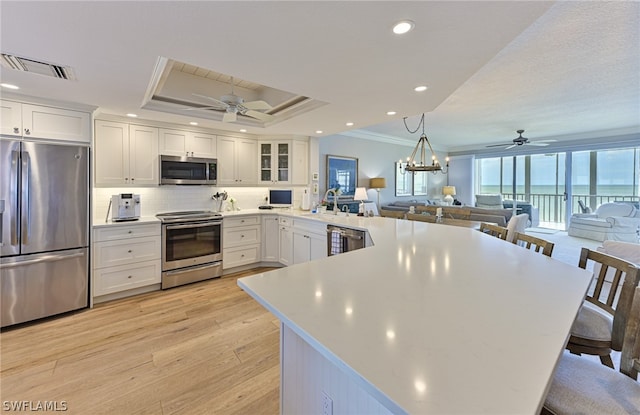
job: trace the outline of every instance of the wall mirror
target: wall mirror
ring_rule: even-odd
[[[338,189],[339,197],[342,198],[351,198],[355,195],[355,190],[358,184],[358,158],[330,155],[326,155],[326,167],[327,177],[326,179],[327,189]]]

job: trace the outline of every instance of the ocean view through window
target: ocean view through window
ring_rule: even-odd
[[[540,209],[540,222],[564,224],[571,213],[579,212],[578,199],[594,210],[602,203],[617,201],[638,202],[640,198],[640,147],[620,149],[583,151],[484,158],[476,159],[476,181],[475,188],[477,194],[502,194],[504,199],[513,199],[515,191],[516,200],[530,202]],[[571,171],[570,177],[566,177],[566,171]]]

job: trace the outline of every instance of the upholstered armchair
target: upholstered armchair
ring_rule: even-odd
[[[482,208],[495,209],[503,209],[503,205],[502,196],[499,194],[476,194],[476,207]]]
[[[638,230],[640,226],[640,211],[631,204],[630,203],[605,203],[599,206],[594,213],[584,214],[580,213],[571,215],[568,235],[600,241],[610,240],[632,242],[638,242]]]

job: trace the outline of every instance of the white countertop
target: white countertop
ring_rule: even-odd
[[[297,216],[369,230],[375,246],[240,279],[238,284],[271,312],[393,412],[424,413],[505,413],[510,414],[537,413],[545,395],[557,361],[565,345],[570,328],[590,282],[591,273],[470,229],[443,225],[385,218],[341,217],[291,212]]]
[[[153,216],[141,216],[138,220],[128,221],[113,221],[109,219],[106,223],[104,220],[105,219],[99,220],[94,219],[93,225],[92,223],[93,228],[107,227],[114,226],[128,226],[142,224],[156,223],[160,224],[160,220]]]

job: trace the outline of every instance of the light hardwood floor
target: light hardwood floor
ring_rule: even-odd
[[[26,326],[6,330],[1,333],[0,393],[2,401],[65,401],[68,414],[271,414],[279,413],[279,321],[239,288],[235,282],[238,277],[268,270],[261,269],[164,291],[160,291],[98,305],[92,309]]]

